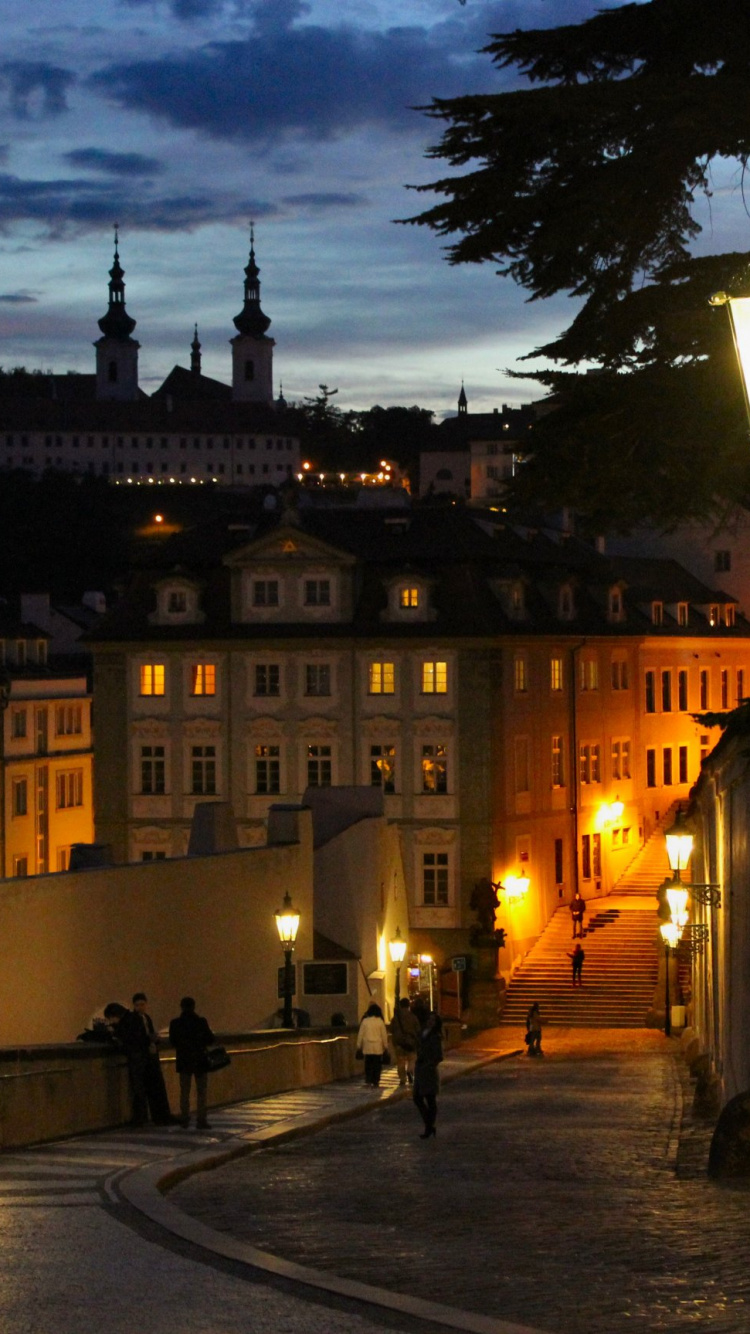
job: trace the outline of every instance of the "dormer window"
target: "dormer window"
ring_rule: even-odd
[[[173,589],[169,591],[167,599],[167,612],[171,615],[183,614],[187,612],[188,606],[186,591]]]
[[[253,605],[256,607],[279,607],[279,585],[278,580],[272,579],[266,580],[255,580],[253,584]]]
[[[410,609],[419,607],[419,589],[414,586],[405,586],[400,589],[399,598],[399,604],[402,609]]]
[[[559,589],[558,606],[558,617],[562,620],[569,620],[573,618],[574,612],[574,605],[572,589],[570,585],[564,585]]]
[[[724,609],[725,625],[729,628],[734,627],[736,622],[735,618],[736,614],[736,609],[734,604],[726,604]]]
[[[717,627],[720,623],[719,608],[718,604],[711,604],[709,607],[708,618],[709,624],[713,627]]]
[[[24,666],[26,663],[26,640],[18,640],[16,643],[16,662],[18,666]]]
[[[685,627],[688,625],[689,617],[689,604],[686,602],[681,602],[677,604],[677,622],[680,627]]]
[[[518,617],[523,615],[525,606],[524,593],[523,585],[517,583],[512,586],[511,591],[510,605],[512,615]]]
[[[329,579],[311,579],[304,582],[304,605],[310,607],[323,606],[328,608],[331,604],[331,587]]]
[[[44,666],[47,662],[47,654],[48,646],[46,640],[37,640],[37,663]]]
[[[623,604],[622,593],[619,587],[614,587],[609,590],[608,601],[608,615],[610,620],[615,621],[621,620],[623,615]]]
[[[651,623],[655,626],[659,626],[663,625],[664,615],[664,606],[662,601],[653,601],[651,604]]]

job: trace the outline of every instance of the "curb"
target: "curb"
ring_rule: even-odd
[[[164,1197],[168,1190],[195,1173],[213,1169],[272,1144],[280,1144],[410,1097],[409,1091],[398,1088],[386,1099],[357,1105],[322,1115],[314,1113],[256,1131],[240,1140],[229,1141],[211,1150],[199,1149],[184,1155],[177,1164],[153,1163],[126,1171],[117,1181],[118,1193],[134,1208],[166,1231],[208,1252],[296,1284],[372,1306],[436,1326],[472,1334],[546,1334],[539,1329],[460,1309],[342,1277],[289,1261],[217,1231],[186,1214]],[[523,1054],[520,1048],[472,1061],[445,1074],[443,1085],[495,1063]]]

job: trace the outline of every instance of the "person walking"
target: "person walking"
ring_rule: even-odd
[[[413,1075],[420,1025],[416,1015],[412,1012],[409,999],[404,996],[396,1007],[391,1024],[391,1036],[394,1048],[400,1085],[413,1084]]]
[[[586,909],[585,901],[582,897],[579,890],[577,890],[571,903],[570,907],[572,922],[572,938],[582,937],[584,933],[583,927],[584,917]]]
[[[206,1058],[206,1051],[215,1038],[206,1019],[196,1013],[196,1004],[193,997],[185,996],[180,1001],[180,1015],[171,1021],[169,1027],[169,1039],[176,1051],[176,1068],[180,1084],[180,1124],[186,1129],[190,1123],[190,1103],[191,1079],[195,1079],[197,1104],[197,1129],[210,1129],[207,1117],[207,1098],[208,1068]]]
[[[439,1074],[438,1067],[443,1058],[442,1037],[442,1022],[437,1012],[429,1011],[424,1027],[419,1032],[413,1084],[413,1100],[423,1120],[425,1129],[419,1138],[426,1139],[436,1136],[437,1096],[439,1089]]]
[[[585,953],[579,941],[572,952],[568,952],[568,956],[572,962],[572,984],[574,988],[577,985],[582,986],[582,968],[585,957]]]
[[[526,1016],[526,1035],[525,1040],[527,1044],[529,1056],[538,1056],[543,1054],[541,1049],[542,1031],[542,1024],[539,1004],[535,1002],[530,1007]]]
[[[148,1107],[152,1122],[157,1125],[168,1125],[174,1121],[171,1110],[158,1052],[158,1037],[151,1017],[148,1011],[148,998],[144,992],[137,992],[132,997],[133,1012],[139,1016],[148,1038],[144,1069],[144,1081]]]
[[[373,1002],[369,1007],[360,1025],[357,1040],[357,1049],[362,1051],[364,1058],[365,1085],[379,1088],[384,1056],[388,1051],[388,1035],[380,1006]]]

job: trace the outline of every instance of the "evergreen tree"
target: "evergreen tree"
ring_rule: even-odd
[[[582,24],[496,35],[486,49],[499,68],[515,68],[532,86],[498,94],[434,100],[427,112],[448,125],[431,155],[466,171],[418,188],[444,196],[435,206],[411,220],[457,239],[447,248],[450,263],[493,262],[537,300],[563,293],[579,298],[580,308],[568,329],[527,356],[543,356],[557,365],[529,376],[551,391],[553,407],[535,432],[533,455],[513,485],[518,499],[594,510],[591,522],[628,525],[645,516],[668,523],[688,514],[705,514],[750,492],[747,427],[726,314],[708,307],[708,297],[719,288],[734,294],[750,290],[749,253],[694,254],[701,228],[695,212],[701,196],[709,201],[716,232],[727,200],[712,197],[712,171],[735,158],[741,187],[750,151],[750,24],[745,0],[651,0],[599,12]]]

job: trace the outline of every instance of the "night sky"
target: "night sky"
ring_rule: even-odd
[[[603,0],[397,0],[88,0],[5,0],[0,88],[0,364],[91,372],[97,319],[104,313],[114,219],[119,221],[129,311],[139,323],[141,386],[151,392],[176,361],[187,366],[194,322],[198,321],[204,372],[228,380],[233,316],[241,309],[250,217],[255,219],[263,304],[276,339],[275,380],[289,400],[315,394],[321,382],[337,388],[342,409],[401,403],[452,412],[463,378],[472,411],[530,399],[535,390],[505,378],[504,368],[569,323],[575,310],[567,298],[530,305],[509,281],[496,278],[492,266],[451,268],[442,260],[441,241],[427,229],[393,226],[393,220],[428,207],[433,197],[414,195],[403,188],[445,174],[445,165],[424,160],[424,149],[439,138],[439,126],[410,108],[438,97],[510,87],[512,74],[499,74],[479,48],[493,31],[579,21],[607,5]]]

